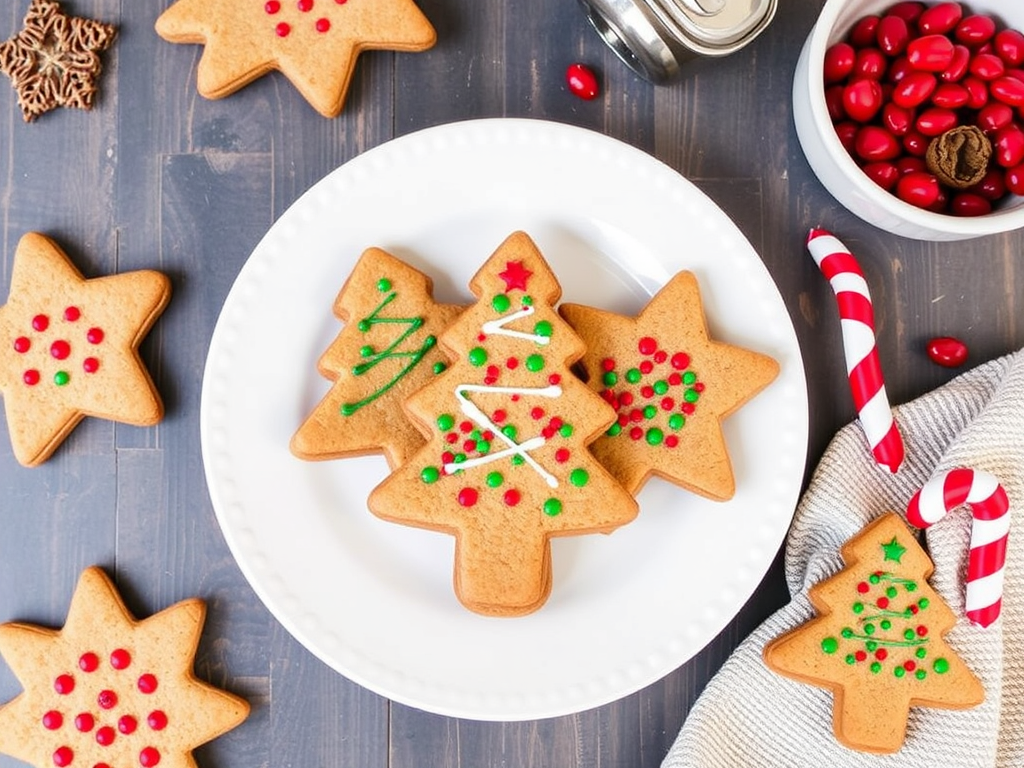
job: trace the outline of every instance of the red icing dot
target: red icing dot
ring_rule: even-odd
[[[159,751],[153,747],[146,747],[139,753],[139,764],[145,768],[151,768],[159,763],[161,757]]]
[[[336,4],[341,5],[345,4],[348,1],[346,0],[335,0]]]
[[[919,610],[919,609],[918,605],[914,604],[910,606],[910,610],[912,614],[917,614]]]
[[[493,376],[485,376],[482,382],[486,385],[494,385],[497,381],[497,377]]]
[[[700,393],[705,390],[705,384],[702,382],[698,382],[694,384],[693,388],[696,392]]]
[[[857,661],[865,661],[867,657],[867,653],[863,650],[859,650],[855,653],[855,657]]]
[[[442,453],[442,463],[447,464],[451,464],[454,460],[454,455],[451,451],[446,451]]]
[[[280,22],[275,28],[275,33],[280,37],[286,37],[290,33],[291,29],[290,25],[285,22]]]
[[[473,423],[467,420],[460,423],[459,430],[464,433],[469,433],[473,428]]]
[[[887,657],[888,653],[886,648],[878,648],[875,653],[875,657],[880,661],[884,661]]]
[[[632,404],[634,400],[632,393],[628,392],[624,392],[619,396],[620,401],[623,406],[628,406]]]
[[[664,363],[668,356],[664,350],[658,350],[654,356],[654,361],[659,364]]]
[[[642,374],[650,374],[653,370],[654,364],[649,360],[644,360],[639,364],[639,369]]]
[[[75,718],[74,724],[76,729],[80,732],[85,733],[90,732],[93,728],[95,723],[94,718],[90,713],[80,713]]]
[[[681,384],[682,380],[681,374],[674,372],[669,375],[667,380],[669,384],[673,386],[677,386]]]
[[[543,428],[541,433],[544,438],[548,440],[552,439],[557,432],[550,427]]]
[[[456,442],[459,438],[457,433],[451,432],[453,433],[448,433],[445,437],[446,442],[452,444]]]
[[[486,341],[486,335],[482,333],[478,334],[477,339],[480,343]]]
[[[477,444],[475,440],[469,439],[471,440],[466,440],[463,444],[463,449],[467,452],[471,452],[476,450]]]
[[[680,409],[684,414],[689,415],[693,414],[695,410],[695,406],[691,403],[687,402],[681,403]]]
[[[509,370],[513,370],[517,368],[519,364],[519,360],[515,357],[509,357],[506,361],[506,366]]]
[[[43,314],[39,314],[34,316],[31,323],[34,330],[41,332],[46,331],[49,325],[49,319],[47,315]]]
[[[652,398],[655,394],[652,386],[646,385],[641,388],[641,395],[645,398]]]
[[[105,334],[101,328],[94,327],[87,330],[86,337],[87,341],[91,344],[100,344],[104,339]]]
[[[648,355],[652,355],[657,349],[657,344],[656,340],[650,337],[644,337],[639,340],[638,347],[641,354]]]
[[[331,25],[329,19],[325,18],[321,18],[316,21],[315,27],[317,31],[321,33],[325,33],[329,31]]]
[[[497,424],[503,423],[507,417],[507,413],[503,409],[499,409],[494,412],[492,416],[492,420]]]
[[[541,407],[535,407],[531,409],[530,415],[533,419],[538,420],[543,418],[545,412]]]
[[[928,632],[928,628],[923,625],[919,625],[916,629],[916,634],[921,637],[927,636]]]
[[[509,506],[515,506],[521,501],[521,495],[519,491],[515,489],[508,489],[504,495],[504,503]]]
[[[884,609],[888,607],[889,601],[887,597],[879,597],[877,601],[877,605],[880,609]]]
[[[664,438],[664,445],[669,448],[674,448],[678,446],[679,442],[679,438],[675,435],[670,435]]]
[[[866,582],[860,582],[857,586],[857,591],[862,594],[866,594],[870,589],[870,585]]]
[[[123,734],[127,735],[133,733],[136,729],[138,724],[136,718],[130,715],[125,715],[118,719],[118,730]]]
[[[70,306],[65,309],[64,314],[64,319],[69,322],[75,322],[80,318],[81,314],[80,309],[74,306]]]
[[[687,354],[680,352],[672,355],[670,363],[673,368],[677,370],[684,370],[690,365],[690,359]]]
[[[615,367],[615,363],[614,359],[610,358],[606,358],[602,360],[601,366],[604,371],[607,372],[613,371]]]
[[[476,489],[467,487],[460,490],[457,499],[459,504],[464,507],[472,507],[477,503],[479,495]]]
[[[558,385],[561,380],[560,374],[554,373],[548,377],[549,384],[554,385]]]
[[[495,436],[493,431],[489,430],[485,430],[481,435],[484,440],[489,442],[493,440]]]
[[[670,411],[675,407],[675,402],[673,398],[669,397],[664,397],[661,402],[661,406],[663,410]]]
[[[70,353],[70,344],[64,340],[58,340],[51,343],[50,352],[55,359],[62,360],[66,359]]]
[[[108,689],[104,689],[97,695],[97,704],[103,709],[111,709],[117,705],[118,699],[117,694],[113,691]],[[140,679],[140,691],[141,689],[141,677]]]
[[[16,352],[22,354],[28,352],[31,347],[31,341],[26,337],[22,336],[15,339],[13,347]]]
[[[265,4],[264,9],[267,14],[277,14],[280,10],[280,4],[279,0],[268,0]]]
[[[313,0],[298,0],[297,7],[300,11],[305,12],[311,11],[314,5]]]
[[[631,422],[641,422],[644,418],[643,411],[640,409],[633,409],[630,413],[629,417]]]
[[[150,728],[157,731],[162,730],[167,726],[168,720],[166,714],[161,710],[153,710],[147,717],[147,723]]]
[[[150,694],[156,691],[158,684],[157,678],[152,673],[145,673],[138,678],[137,685],[139,691],[145,694]]]
[[[43,715],[42,720],[43,727],[49,730],[58,730],[63,724],[63,717],[61,713],[54,710],[50,710]]]
[[[912,660],[906,660],[903,665],[904,669],[908,671],[913,671],[916,667],[916,663]]]
[[[54,765],[60,768],[62,768],[71,764],[74,758],[74,754],[70,747],[65,746],[61,746],[53,753],[52,758]]]
[[[94,765],[93,768],[111,768],[108,763],[99,762]]]
[[[109,746],[114,742],[116,735],[115,730],[109,726],[104,726],[97,729],[95,736],[96,742],[102,746]]]
[[[79,668],[86,672],[91,672],[97,669],[99,665],[99,658],[94,652],[87,652],[82,654],[79,660]]]
[[[642,428],[638,427],[632,427],[629,434],[632,440],[638,440],[642,438],[644,433]]]
[[[62,674],[57,677],[54,683],[54,688],[57,693],[61,695],[68,695],[74,690],[75,684],[74,678],[70,675],[66,674]]]
[[[623,427],[627,426],[630,420],[629,414],[624,413],[620,413],[617,419],[618,424]]]
[[[513,401],[514,402],[518,402],[520,398],[521,397],[517,394],[512,394],[509,399]]]
[[[500,376],[500,370],[497,366],[492,364],[487,367],[486,371],[486,375],[496,377]]]
[[[561,448],[556,451],[555,456],[555,460],[560,463],[565,463],[570,457],[570,451],[565,448]]]

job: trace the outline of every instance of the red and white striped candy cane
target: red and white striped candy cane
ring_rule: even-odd
[[[912,498],[907,508],[907,520],[917,528],[925,528],[943,518],[949,511],[965,503],[971,507],[973,516],[965,600],[966,615],[973,622],[983,627],[989,627],[1000,615],[1007,542],[1010,522],[1008,497],[997,479],[992,474],[961,467],[939,474],[928,481]]]
[[[905,455],[903,440],[893,418],[885,389],[876,343],[873,308],[866,281],[857,260],[841,242],[826,230],[812,229],[808,235],[807,248],[834,291],[839,310],[847,371],[855,406],[876,462],[894,474],[899,470]]]

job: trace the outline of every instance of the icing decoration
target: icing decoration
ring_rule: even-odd
[[[550,322],[546,327],[547,333],[539,333],[536,328],[533,334],[520,331],[506,329],[508,324],[526,317],[532,316],[535,312],[535,307],[528,305],[515,312],[484,323],[481,329],[484,335],[502,335],[514,338],[532,341],[538,344],[547,345],[550,341],[551,331]]]
[[[964,468],[959,468],[938,474],[927,482],[912,498],[907,507],[907,521],[919,528],[926,528],[942,519],[949,512],[963,504],[970,505],[973,515],[969,559],[966,577],[965,611],[969,620],[982,627],[989,627],[1000,616],[1007,543],[1010,524],[1008,496],[999,481],[990,473]]]
[[[519,290],[526,291],[528,279],[532,276],[533,272],[525,269],[521,261],[516,261],[512,262],[507,262],[505,270],[497,274],[506,284],[506,293],[512,290]]]

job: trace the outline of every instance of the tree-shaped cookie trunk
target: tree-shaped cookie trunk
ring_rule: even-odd
[[[520,615],[539,608],[551,589],[549,537],[609,531],[635,518],[638,505],[585,448],[615,420],[612,408],[569,373],[569,366],[583,355],[583,342],[552,309],[562,290],[544,259],[526,233],[513,233],[469,282],[477,301],[446,330],[439,341],[451,360],[447,370],[408,400],[407,408],[428,438],[428,444],[370,494],[369,509],[386,520],[450,533],[456,537],[454,585],[459,599],[471,610],[490,615]]]
[[[910,706],[962,709],[980,704],[985,694],[979,681],[943,638],[956,623],[956,615],[927,583],[934,566],[898,515],[888,514],[873,522],[842,548],[845,570],[811,588],[809,596],[819,616],[768,644],[763,654],[769,667],[796,680],[831,689],[834,693],[833,726],[838,741],[852,748],[873,753],[892,753],[903,745]]]

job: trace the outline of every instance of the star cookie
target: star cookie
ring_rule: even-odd
[[[156,21],[156,32],[168,42],[201,44],[206,46],[198,67],[197,86],[201,95],[213,99],[224,97],[272,70],[280,70],[316,110],[326,117],[339,115],[359,52],[369,49],[421,51],[431,47],[437,38],[433,27],[412,0],[177,0]]]
[[[972,707],[984,701],[983,686],[943,638],[956,624],[956,615],[927,582],[934,566],[903,522],[896,514],[887,514],[873,522],[842,547],[845,569],[810,588],[809,596],[818,616],[766,645],[763,658],[772,670],[801,682],[833,690],[833,729],[838,741],[853,749],[875,753],[898,752],[906,736],[909,709],[916,706],[961,709]]]
[[[55,0],[33,0],[24,19],[23,29],[14,37],[0,44],[0,70],[12,80],[25,121],[30,122],[40,115],[59,106],[91,109],[97,89],[96,85],[101,69],[100,53],[110,47],[116,35],[114,26],[87,19],[64,15]]]
[[[636,319],[581,305],[563,304],[559,311],[587,343],[587,352],[580,364],[590,386],[617,410],[617,420],[590,450],[630,492],[636,494],[652,474],[713,500],[727,500],[735,494],[735,479],[720,422],[769,384],[778,375],[778,363],[766,355],[709,339],[698,283],[692,273],[682,271],[654,296]]]
[[[363,253],[335,301],[334,312],[346,325],[318,362],[321,374],[335,383],[294,435],[290,447],[295,456],[309,460],[332,459],[383,452],[391,468],[396,468],[425,443],[423,437],[404,412],[402,405],[411,394],[447,368],[436,338],[463,308],[432,301],[430,277],[380,249],[372,248]]]
[[[140,343],[170,299],[170,281],[161,273],[145,270],[85,280],[58,246],[40,233],[28,233],[21,239],[15,252],[9,298],[0,309],[0,386],[14,455],[24,466],[35,466],[45,461],[85,415],[141,426],[155,425],[163,416],[163,404],[137,352]]]
[[[59,631],[15,622],[0,626],[0,652],[23,686],[23,692],[0,708],[0,751],[39,768],[116,766],[150,768],[195,768],[192,750],[239,725],[248,715],[248,702],[198,680],[192,669],[205,615],[205,604],[196,598],[182,601],[149,618],[137,621],[125,606],[110,579],[97,566],[84,570],[74,593],[64,627]]]

